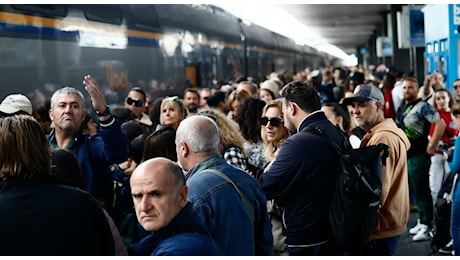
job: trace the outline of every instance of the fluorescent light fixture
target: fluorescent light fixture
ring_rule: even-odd
[[[328,43],[327,41],[318,34],[310,29],[304,24],[282,9],[275,5],[267,4],[259,4],[245,3],[244,8],[240,5],[230,4],[219,4],[214,4],[219,7],[240,18],[244,21],[254,23],[292,39],[298,44],[302,45],[304,44],[339,58],[345,61],[347,66],[355,65],[358,63],[355,56],[347,54],[336,46]]]

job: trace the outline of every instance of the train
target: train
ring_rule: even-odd
[[[308,46],[296,44],[293,40],[257,25],[248,23],[218,7],[211,5],[185,4],[110,4],[106,5],[96,4],[87,5],[81,4],[1,4],[0,9],[0,98],[12,93],[24,93],[30,98],[34,106],[43,101],[43,97],[49,97],[53,91],[64,86],[72,86],[84,92],[82,82],[83,76],[89,74],[96,78],[106,94],[109,103],[122,103],[126,92],[135,85],[143,88],[147,91],[158,89],[169,95],[182,95],[185,87],[213,87],[220,82],[229,82],[239,75],[249,77],[261,82],[272,72],[287,71],[296,72],[307,67],[342,66],[342,60]]]

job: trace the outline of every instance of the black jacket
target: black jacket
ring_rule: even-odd
[[[90,194],[77,188],[57,184],[51,176],[36,176],[27,181],[22,181],[16,178],[10,177],[0,183],[0,255],[52,256],[57,255],[63,256],[100,255],[115,255],[113,238],[106,217],[97,203]]]
[[[336,127],[330,123],[323,112],[319,111],[310,115],[301,123],[300,131],[284,141],[277,157],[268,171],[263,174],[259,180],[268,200],[275,199],[277,205],[284,207],[283,222],[285,229],[283,233],[286,237],[286,245],[310,245],[323,242],[328,239],[328,217],[329,205],[333,189],[333,183],[338,156],[320,136],[314,133],[302,131],[302,129],[311,124],[319,127],[329,136],[338,143],[340,139]]]

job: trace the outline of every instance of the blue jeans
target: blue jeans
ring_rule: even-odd
[[[304,247],[286,247],[287,253],[288,251],[289,256],[317,256],[320,254],[321,246],[322,245],[316,245],[318,246]]]
[[[459,181],[457,181],[454,187],[455,188],[453,196],[453,199],[451,213],[451,236],[453,240],[453,244],[455,252],[455,255],[460,255],[460,190]]]
[[[370,255],[377,256],[394,256],[396,252],[398,244],[400,239],[400,235],[396,236],[373,240],[370,241]]]

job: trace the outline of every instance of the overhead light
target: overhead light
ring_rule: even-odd
[[[231,4],[213,4],[240,18],[244,21],[246,20],[259,25],[274,32],[278,33],[294,40],[297,44],[309,46],[339,58],[350,63],[357,64],[357,60],[355,56],[347,54],[336,46],[329,43],[317,33],[312,30],[284,10],[275,5],[265,4],[258,4],[246,3],[243,9],[241,5]]]

